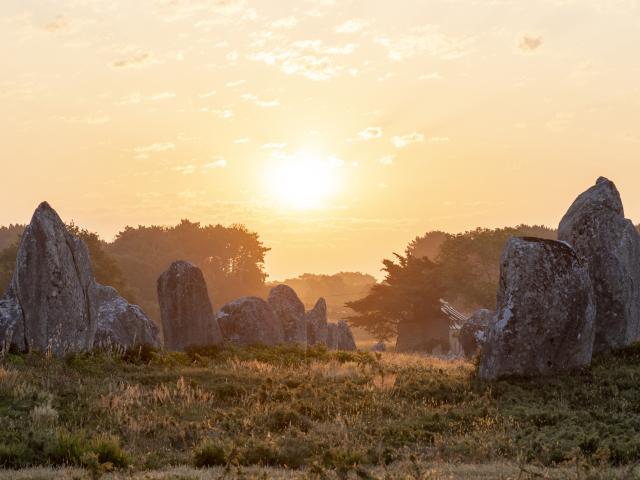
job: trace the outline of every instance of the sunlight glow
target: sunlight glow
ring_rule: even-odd
[[[343,161],[334,156],[324,157],[316,153],[303,151],[292,155],[276,155],[274,163],[269,166],[266,176],[267,186],[271,197],[275,199],[281,207],[299,210],[319,209],[324,207],[328,199],[338,191],[340,182],[339,171]]]

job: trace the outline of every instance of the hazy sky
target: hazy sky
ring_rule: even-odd
[[[0,5],[0,122],[2,182],[0,186],[0,224],[28,221],[38,202],[47,199],[66,220],[73,220],[109,239],[125,224],[170,224],[186,217],[206,223],[246,223],[272,248],[266,265],[273,279],[309,272],[359,270],[379,274],[380,259],[402,249],[415,236],[431,229],[459,231],[478,226],[505,226],[524,222],[555,225],[575,196],[604,174],[619,184],[629,217],[640,222],[640,0],[299,0],[295,1],[239,0],[1,0]]]

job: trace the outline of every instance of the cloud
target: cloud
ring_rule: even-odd
[[[390,154],[392,155],[387,155],[379,159],[379,163],[386,166],[392,165],[394,163],[396,156],[395,154]]]
[[[451,141],[449,137],[431,137],[428,139],[428,143],[433,144],[446,144],[451,142],[449,141]]]
[[[225,85],[228,88],[234,88],[245,84],[246,82],[247,81],[243,79],[239,79],[239,80],[227,82]]]
[[[250,139],[246,137],[242,137],[244,138],[239,138],[234,140],[233,143],[236,144],[248,144],[250,141]]]
[[[155,94],[151,95],[150,99],[153,101],[157,101],[164,100],[176,97],[176,94],[173,92],[162,92]]]
[[[441,74],[438,72],[431,72],[433,73],[424,74],[418,77],[419,80],[439,80],[443,78]]]
[[[365,20],[359,19],[352,19],[345,22],[334,27],[334,32],[341,34],[351,34],[356,33],[362,30],[368,26],[369,22]]]
[[[374,42],[386,48],[390,59],[394,61],[400,61],[408,59],[421,54],[425,54],[445,60],[449,60],[459,58],[468,55],[475,40],[469,37],[463,38],[452,37],[442,33],[440,27],[436,25],[427,25],[420,27],[416,27],[409,30],[409,33],[395,36],[381,36],[376,38]]]
[[[521,51],[529,53],[534,51],[541,47],[543,40],[541,36],[523,35],[519,41],[518,47]]]
[[[102,125],[107,123],[110,121],[110,117],[107,115],[100,114],[94,115],[81,117],[75,116],[68,117],[64,116],[56,117],[60,120],[66,123],[74,124],[97,125]]]
[[[264,149],[279,150],[287,147],[287,143],[281,142],[270,142],[262,145],[263,150]]]
[[[115,68],[142,68],[154,64],[160,63],[158,59],[155,58],[152,52],[135,47],[125,47],[122,52],[120,57],[112,62],[111,66]]]
[[[60,15],[43,25],[43,29],[47,31],[52,33],[56,32],[67,31],[71,28],[71,22],[67,17]]]
[[[157,142],[152,144],[144,146],[134,148],[134,152],[139,154],[154,153],[169,151],[175,150],[175,144],[171,142]]]
[[[360,132],[359,131],[358,136],[361,140],[365,141],[382,137],[382,127],[368,127]]]
[[[249,7],[246,0],[155,0],[156,10],[161,19],[167,22],[175,22],[193,19],[203,19],[193,24],[198,28],[211,28],[217,25],[236,23],[244,21],[249,21],[257,19],[257,13],[254,8]]]
[[[270,27],[275,29],[282,28],[289,29],[295,27],[298,23],[297,17],[292,16],[288,16],[290,17],[285,17],[274,21],[270,23]]]
[[[205,170],[221,168],[224,168],[228,165],[227,160],[221,157],[217,157],[216,159],[210,162],[203,165],[203,167]]]
[[[351,72],[352,70],[349,66],[338,61],[337,58],[352,54],[358,46],[352,43],[334,46],[326,46],[322,40],[303,40],[293,42],[287,45],[250,54],[248,58],[253,61],[262,62],[270,66],[276,66],[287,75],[299,75],[313,81],[328,81],[338,76],[344,72]]]
[[[416,132],[401,136],[395,136],[392,138],[392,142],[395,147],[400,149],[406,147],[411,144],[416,143],[420,143],[424,142],[424,135],[420,133]]]
[[[229,119],[233,117],[234,116],[234,112],[232,110],[228,109],[214,109],[213,111],[219,118],[224,119]]]
[[[257,106],[261,108],[271,108],[276,107],[280,105],[280,101],[276,99],[272,100],[263,100],[255,95],[248,93],[241,95],[242,100],[253,103]]]
[[[210,91],[200,94],[199,93],[199,98],[203,98],[202,99],[211,97],[217,93],[216,90],[210,90]]]

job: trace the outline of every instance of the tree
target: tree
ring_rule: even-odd
[[[135,301],[135,297],[128,287],[121,270],[113,258],[105,250],[106,244],[101,240],[97,234],[81,228],[72,223],[65,226],[69,232],[81,238],[87,246],[89,253],[94,274],[98,283],[114,287],[125,297],[130,301]],[[20,234],[12,244],[0,252],[0,293],[4,292],[10,283],[15,268],[15,264],[20,241]]]
[[[175,260],[185,260],[197,265],[203,272],[213,304],[219,306],[233,299],[246,295],[263,295],[265,291],[264,257],[269,248],[264,247],[257,234],[240,225],[226,227],[219,225],[205,225],[187,220],[182,220],[178,225],[170,227],[160,226],[151,226],[125,227],[108,246],[107,250],[114,258],[126,277],[128,283],[134,291],[138,302],[151,317],[159,318],[159,310],[156,288],[157,277]]]
[[[361,327],[381,341],[387,340],[398,334],[400,323],[416,323],[423,324],[426,330],[441,331],[444,320],[440,312],[439,300],[443,291],[440,266],[426,257],[404,256],[395,254],[395,260],[383,260],[383,271],[386,272],[384,281],[373,286],[367,296],[359,300],[348,302],[347,306],[357,313],[349,317],[348,321],[355,327]]]

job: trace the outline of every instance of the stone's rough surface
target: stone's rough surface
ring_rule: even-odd
[[[181,350],[189,346],[217,344],[223,342],[222,334],[212,308],[203,274],[199,268],[188,262],[182,261],[176,261],[158,279],[157,288],[160,307],[165,347],[170,350]]]
[[[372,346],[371,351],[376,352],[385,352],[386,350],[386,346],[384,342],[378,342]]]
[[[356,349],[356,344],[351,329],[345,320],[340,320],[337,324],[333,323],[328,323],[327,347],[332,350],[355,351]]]
[[[276,316],[281,322],[283,326],[285,342],[303,345],[307,345],[307,329],[305,317],[305,308],[295,292],[292,288],[286,285],[278,285],[269,292],[267,301]]]
[[[572,246],[576,252],[588,262],[595,294],[596,312],[594,353],[624,347],[640,339],[640,238],[631,221],[625,219],[621,198],[614,183],[605,178],[599,178],[596,184],[578,197],[560,222],[558,238]]]
[[[449,319],[439,310],[433,314],[434,318],[416,322],[406,321],[400,322],[398,326],[398,336],[396,340],[396,352],[431,352],[438,347],[445,351],[449,350]]]
[[[130,347],[138,345],[148,345],[158,348],[162,347],[158,327],[145,314],[139,306],[130,304],[118,294],[114,288],[100,285],[97,290],[98,310],[98,323],[94,345],[98,347],[108,347],[115,346]]]
[[[461,328],[459,332],[458,339],[466,357],[471,358],[481,349],[485,342],[488,328],[496,312],[485,309],[480,309],[473,314],[465,323]]]
[[[15,296],[12,292],[7,292],[5,298],[0,299],[0,356],[9,350],[12,345],[17,349],[22,351],[26,349],[24,342],[24,332],[18,329],[23,325],[23,320],[21,311]]]
[[[306,313],[307,337],[307,342],[309,346],[313,346],[319,344],[327,345],[328,333],[327,306],[324,298],[320,298],[312,309]]]
[[[17,349],[47,351],[57,356],[92,348],[97,324],[97,305],[95,299],[96,283],[93,275],[88,251],[83,241],[71,234],[55,211],[45,201],[37,208],[30,223],[24,231],[17,255],[15,271],[9,288],[4,298],[0,322],[12,330],[12,343]]]
[[[218,313],[217,318],[223,333],[225,340],[241,345],[276,345],[284,342],[284,334],[282,324],[276,317],[268,303],[258,297],[243,297],[223,306]]]
[[[509,376],[533,376],[559,373],[590,364],[594,335],[595,308],[593,291],[587,265],[571,247],[561,242],[529,238],[512,238],[507,244],[501,258],[501,268],[496,317],[492,320],[482,352],[479,374],[482,379],[491,380]]]

